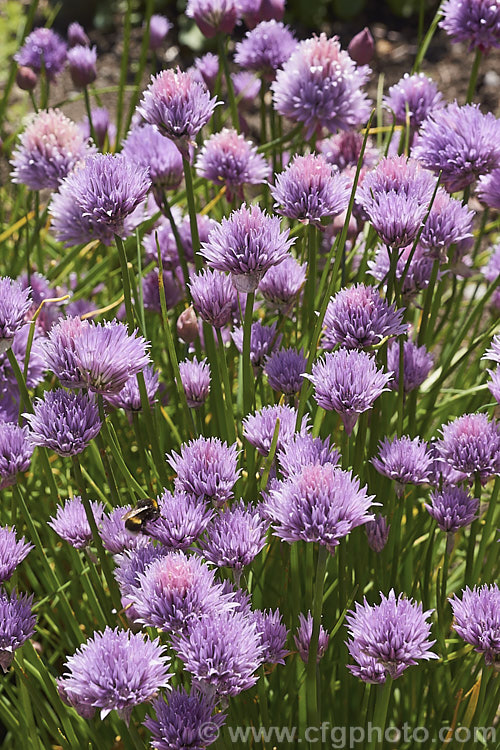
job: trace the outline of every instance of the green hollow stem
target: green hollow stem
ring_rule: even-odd
[[[162,455],[153,421],[153,415],[144,379],[144,374],[142,371],[137,374],[137,379],[141,401],[141,406],[149,442],[151,446],[155,467],[162,481],[166,484],[168,480],[168,473],[166,467],[165,461]]]
[[[439,260],[434,260],[434,261],[428,286],[425,293],[424,305],[418,337],[418,345],[421,346],[426,342],[428,337],[426,335],[434,289],[437,279],[439,268]]]
[[[265,94],[266,96],[267,89],[266,82],[263,76],[261,80],[260,93],[260,112],[261,134],[261,140],[266,143],[267,137],[267,130],[266,109]]]
[[[197,220],[194,189],[192,176],[191,163],[183,156],[183,166],[186,192],[186,196],[188,207],[192,244],[196,271],[200,271],[202,267],[202,260],[199,254],[200,244]]]
[[[479,530],[479,520],[477,519],[471,524],[470,528],[466,558],[466,564],[464,585],[472,586],[472,578],[475,547],[477,534]],[[481,484],[479,472],[476,472],[474,484],[474,496],[479,502],[479,506],[480,508],[481,492]]]
[[[85,105],[89,124],[90,134],[93,141],[96,146],[98,146],[98,143],[95,130],[93,123],[92,116],[90,100],[89,94],[87,85],[83,89]]]
[[[83,478],[79,458],[75,454],[72,458],[73,466],[76,482],[80,489],[82,501],[85,511],[86,517],[92,532],[93,541],[95,545],[102,570],[108,586],[113,606],[118,613],[121,609],[121,598],[117,583],[112,573],[108,558],[101,539],[87,493],[85,482]]]
[[[166,191],[163,191],[162,198],[162,207],[170,224],[176,243],[179,258],[183,275],[186,294],[190,305],[192,301],[189,284],[190,276],[183,244],[173,215],[167,198]],[[156,238],[157,248],[158,246],[158,239]]]
[[[397,433],[400,437],[403,433],[404,409],[405,402],[404,383],[404,338],[400,336],[398,343],[399,350],[398,365],[399,370],[398,381],[398,410]]]
[[[319,726],[320,722],[318,703],[319,691],[317,663],[318,643],[323,603],[323,593],[326,569],[328,558],[328,549],[323,545],[319,546],[312,608],[313,616],[313,627],[309,647],[306,677],[307,713],[309,726]]]
[[[118,252],[121,270],[124,296],[124,300],[126,315],[130,333],[135,329],[135,319],[132,304],[132,300],[130,278],[127,258],[123,240],[117,235],[115,233],[115,241]]]
[[[367,750],[375,750],[379,747],[383,747],[383,740],[386,724],[388,711],[392,688],[392,678],[387,676],[386,681],[383,686],[376,686],[376,700],[373,717],[371,724],[371,738],[369,733],[368,737],[370,741],[367,746]],[[381,740],[379,744],[379,735]]]
[[[217,357],[224,387],[224,398],[226,421],[227,429],[230,442],[233,443],[236,441],[236,430],[234,420],[232,404],[232,392],[225,353],[225,349],[220,328],[217,328]]]
[[[491,495],[481,535],[480,544],[473,571],[472,580],[478,582],[480,578],[483,567],[483,562],[489,538],[494,527],[495,512],[497,508],[497,504],[500,487],[500,477],[496,477],[493,489]],[[486,577],[482,580],[488,580]]]
[[[227,90],[232,123],[234,129],[239,133],[239,119],[236,100],[234,93],[234,89],[229,68],[225,39],[222,34],[217,34],[217,43],[219,59],[219,66],[222,67],[226,81]]]
[[[120,73],[118,93],[116,128],[116,142],[120,143],[124,109],[124,96],[125,88],[129,66],[129,56],[132,18],[132,0],[127,0],[123,32],[123,48],[121,58]]]
[[[250,359],[251,351],[251,333],[255,292],[249,292],[247,295],[244,319],[243,342],[243,397],[244,415],[249,414],[253,409],[255,395],[254,392],[254,380],[252,364]]]
[[[174,376],[177,391],[186,422],[186,428],[192,437],[194,431],[194,424],[192,415],[188,405],[185,391],[182,383],[176,351],[168,317],[165,292],[163,280],[163,267],[160,250],[157,247],[158,255],[159,276],[158,278],[162,325],[166,341],[167,353]]]
[[[111,433],[112,425],[108,425],[102,395],[98,393],[98,403],[99,413],[102,425],[101,430],[102,434],[105,439],[105,443],[109,449],[117,467],[131,492],[131,496],[134,501],[134,493],[139,497],[143,497],[145,493],[144,489],[137,482],[126,465],[120,450]]]
[[[477,47],[475,54],[468,85],[466,96],[466,104],[470,104],[473,100],[482,56],[481,50]]]
[[[82,642],[82,635],[68,601],[55,572],[46,556],[42,543],[27,506],[23,495],[18,485],[14,485],[12,489],[23,516],[31,539],[38,551],[42,562],[43,567],[48,578],[51,582],[54,590],[54,594],[60,596],[65,618],[78,644]]]

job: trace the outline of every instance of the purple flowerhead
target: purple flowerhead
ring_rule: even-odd
[[[177,243],[169,221],[162,217],[152,230],[145,235],[143,239],[143,245],[145,253],[145,259],[147,263],[154,262],[157,266],[158,262],[158,246],[160,253],[162,264],[164,270],[175,270],[180,264]],[[171,142],[162,137],[165,142],[169,143],[175,148]],[[174,221],[178,217],[174,215]]]
[[[104,107],[98,107],[91,110],[92,123],[97,145],[99,149],[103,149],[107,138],[108,144],[113,144],[116,137],[116,126],[110,120],[109,111]],[[82,134],[85,139],[89,139],[91,135],[88,116],[85,116],[79,125]]]
[[[22,326],[31,304],[31,288],[27,288],[23,289],[21,283],[10,278],[0,276],[0,355],[12,346],[14,335]]]
[[[189,215],[186,215],[180,224],[178,228],[182,244],[187,260],[194,261],[194,256]],[[196,214],[198,232],[200,241],[202,243],[207,241],[211,230],[216,226],[215,220],[204,214]]]
[[[126,505],[115,508],[111,512],[103,514],[99,521],[98,526],[99,534],[102,540],[104,548],[113,555],[118,555],[127,550],[134,550],[146,546],[150,543],[146,535],[130,532],[125,526],[124,519],[124,515],[132,509],[132,505]]]
[[[323,33],[298,44],[295,50],[279,71],[272,85],[274,106],[278,113],[305,126],[305,138],[309,139],[313,133],[324,127],[331,132],[354,129],[368,118],[370,105],[362,87],[367,80],[370,70],[365,66],[357,67],[347,52],[342,50],[337,37],[329,38]]]
[[[19,139],[19,143],[13,153],[11,163],[12,169],[11,176],[14,183],[23,184],[33,190],[40,190],[46,188],[57,189],[61,183],[91,152],[88,140],[77,125],[58,110],[50,109],[33,115]]]
[[[322,155],[309,154],[305,156],[296,155],[293,160],[284,171],[276,175],[275,184],[270,190],[275,201],[274,207],[277,212],[289,218],[296,219],[304,223],[320,224],[323,218],[335,216],[343,212],[347,207],[351,190],[350,181],[346,176],[337,173]]]
[[[357,192],[357,199],[381,239],[388,247],[397,248],[405,247],[414,241],[429,207],[435,185],[435,179],[430,172],[423,169],[415,159],[408,159],[401,156],[383,158],[374,170],[366,174]]]
[[[188,0],[186,12],[187,16],[193,18],[204,36],[208,38],[214,37],[218,33],[230,34],[233,30],[236,23],[239,17],[239,8],[237,0]]]
[[[397,124],[406,125],[408,116],[411,131],[415,132],[430,113],[444,106],[443,97],[435,83],[423,73],[410,74],[406,73],[399,82],[390,87],[388,95],[384,97],[384,104],[394,112]]]
[[[163,493],[158,499],[160,514],[159,518],[153,522],[148,522],[145,526],[146,533],[166,547],[173,550],[187,550],[200,537],[212,517],[213,511],[210,505],[205,500],[177,489],[173,494],[165,489]]]
[[[182,385],[185,391],[188,405],[191,408],[198,408],[202,406],[208,397],[210,390],[211,374],[210,367],[206,358],[198,362],[196,356],[191,360],[185,360],[179,363],[179,367]]]
[[[489,359],[494,361],[495,363],[500,364],[500,333],[492,337],[491,348],[487,349],[483,355],[483,359]]]
[[[371,549],[379,554],[383,550],[387,542],[390,530],[390,526],[387,522],[387,518],[380,514],[376,514],[373,520],[367,522],[365,528],[368,544]]]
[[[263,506],[265,515],[272,523],[274,535],[289,543],[301,540],[308,542],[317,542],[325,547],[332,554],[342,538],[348,535],[352,529],[373,519],[373,514],[369,513],[374,497],[367,494],[366,487],[360,488],[359,479],[350,472],[344,471],[330,463],[304,466],[294,477],[275,483],[270,489]]]
[[[107,403],[116,408],[121,408],[125,411],[131,413],[142,411],[142,404],[137,375],[131,375],[127,380],[122,388],[117,392],[105,395],[105,399]],[[155,371],[152,365],[149,365],[144,368],[143,373],[147,397],[150,407],[153,407],[159,387],[159,378],[158,371]]]
[[[96,61],[97,63],[97,52],[95,46],[91,48],[87,46],[77,45],[68,50],[67,58],[69,69],[73,84],[78,88],[82,89],[94,82],[97,76]]]
[[[313,628],[313,619],[310,609],[306,615],[299,613],[299,622],[294,639],[297,650],[303,662],[307,664],[309,659],[309,649]],[[319,662],[328,648],[329,641],[329,637],[328,633],[320,622],[316,661]]]
[[[220,187],[225,185],[227,199],[230,203],[236,196],[243,201],[243,185],[248,184],[259,184],[265,182],[270,173],[270,166],[263,156],[258,153],[256,146],[232,129],[225,128],[207,139],[199,153],[196,163],[196,169],[198,174]]]
[[[195,138],[205,124],[210,120],[216,105],[216,98],[211,98],[205,86],[198,82],[188,73],[177,70],[166,69],[160,72],[157,76],[153,76],[150,84],[144,93],[138,111],[147,122],[158,127],[160,133],[174,141],[184,158],[191,159]]]
[[[296,394],[300,391],[307,362],[302,349],[298,351],[292,348],[280,349],[271,353],[266,362],[264,369],[269,385],[276,391],[290,396]]]
[[[180,455],[174,452],[166,458],[177,474],[176,483],[176,488],[192,494],[201,500],[212,501],[214,505],[221,506],[233,496],[233,488],[240,474],[237,465],[239,452],[236,443],[230,445],[216,438],[207,438],[201,437],[182,445]]]
[[[266,21],[274,20],[279,21],[283,19],[286,0],[240,0],[239,6],[245,22],[249,29],[255,28],[257,24]]]
[[[294,240],[289,239],[289,230],[281,231],[280,221],[279,217],[269,215],[257,205],[247,207],[244,203],[239,210],[233,211],[229,218],[225,218],[211,230],[207,242],[202,243],[201,254],[212,268],[231,273],[235,287],[241,292],[246,293],[255,291],[261,278],[268,269],[280,263],[285,259]]]
[[[420,245],[435,258],[445,262],[447,258],[446,251],[452,244],[466,240],[472,236],[472,223],[475,214],[458,200],[452,199],[443,188],[438,188],[429,214],[425,222],[419,241]]]
[[[192,675],[193,685],[209,697],[233,696],[253,686],[258,678],[256,671],[262,664],[264,652],[260,635],[254,618],[241,612],[226,610],[215,611],[211,616],[194,620],[187,631],[173,638],[173,645],[179,657],[184,663],[185,670]]]
[[[312,374],[307,377],[314,385],[314,396],[318,404],[326,410],[334,410],[340,414],[347,433],[350,434],[360,414],[372,408],[374,402],[387,387],[392,377],[392,373],[379,370],[373,357],[362,351],[341,348],[332,353],[328,352],[313,364]]]
[[[155,545],[151,542],[146,543],[148,544],[131,549],[125,549],[114,557],[115,566],[113,574],[120,588],[122,606],[126,611],[127,620],[132,623],[139,617],[132,603],[131,596],[140,585],[140,581],[139,577],[152,562],[168,554],[169,550],[161,545]]]
[[[33,450],[29,437],[29,433],[27,427],[19,427],[15,422],[0,421],[0,490],[16,483],[18,473],[26,471],[29,467]]]
[[[72,655],[66,658],[64,675],[57,680],[57,687],[61,698],[66,704],[74,707],[79,714],[85,718],[91,718],[96,709],[100,709],[100,718],[104,719],[111,711],[116,709],[119,715],[128,725],[133,707],[145,702],[150,702],[160,689],[167,686],[171,675],[168,673],[169,659],[165,654],[165,647],[160,645],[158,638],[152,641],[142,633],[107,628],[102,632],[97,632]]]
[[[217,55],[209,52],[194,60],[193,67],[189,70],[192,76],[201,83],[203,83],[211,94],[215,92],[215,87],[219,71],[219,59]]]
[[[437,453],[441,461],[469,477],[479,476],[484,485],[492,476],[500,475],[500,425],[494,420],[490,422],[487,415],[482,413],[464,414],[442,427],[442,438],[437,441],[436,446]]]
[[[199,316],[206,322],[217,328],[222,328],[231,320],[233,307],[237,304],[237,293],[232,281],[231,277],[219,271],[205,268],[191,277],[190,288],[194,306]]]
[[[287,440],[277,453],[277,459],[283,479],[291,479],[301,472],[305,466],[314,465],[323,465],[329,463],[334,466],[338,466],[340,457],[339,453],[330,443],[329,437],[324,440],[318,437],[314,437],[309,434],[302,434],[294,433],[289,440]]]
[[[227,567],[233,569],[238,579],[244,567],[250,564],[263,548],[266,542],[267,524],[260,514],[259,509],[250,505],[246,505],[242,500],[217,514],[207,526],[205,535],[201,542],[201,553],[206,560],[219,567]]]
[[[85,31],[83,27],[77,22],[73,22],[69,24],[67,31],[67,38],[69,46],[72,47],[79,45],[90,46],[90,40]]]
[[[87,158],[84,165],[74,171],[63,180],[58,192],[53,197],[49,207],[49,212],[52,217],[52,226],[57,239],[69,246],[98,239],[107,245],[112,243],[115,235],[125,238],[131,234],[142,218],[142,213],[136,211],[144,202],[151,184],[147,169],[143,169],[132,163],[122,154],[102,154],[98,153]]]
[[[348,46],[347,50],[352,59],[359,65],[367,65],[372,59],[375,49],[375,43],[372,35],[368,27],[366,27],[352,38]]]
[[[350,167],[356,167],[359,161],[361,154],[361,150],[364,138],[362,134],[354,131],[347,131],[338,133],[320,141],[318,145],[318,149],[328,163],[342,171]],[[374,167],[380,158],[380,154],[377,148],[373,146],[372,141],[368,139],[364,153],[362,163],[363,167],[369,168]]]
[[[0,583],[10,579],[16,568],[27,556],[34,546],[26,541],[24,537],[18,540],[16,537],[16,531],[14,527],[12,528],[0,526]]]
[[[498,365],[495,370],[487,370],[488,374],[491,376],[491,380],[487,382],[488,388],[496,401],[500,403],[500,368]]]
[[[475,587],[471,590],[468,586],[463,590],[461,599],[456,595],[449,600],[453,611],[454,619],[453,627],[460,636],[468,643],[474,646],[475,651],[484,654],[486,666],[492,665],[497,669],[500,662],[500,591],[496,583],[490,585],[486,584],[480,587]]]
[[[396,485],[396,494],[401,498],[406,484],[422,484],[430,481],[433,464],[433,456],[428,451],[428,446],[426,442],[417,437],[413,439],[407,436],[395,437],[392,441],[387,438],[380,442],[378,455],[370,461],[379,473],[395,481]]]
[[[331,351],[339,344],[348,349],[356,349],[367,348],[377,344],[385,337],[398,336],[406,332],[408,326],[402,322],[404,308],[396,309],[394,304],[389,304],[380,295],[376,287],[360,283],[351,287],[342,289],[331,299],[327,307],[324,319],[322,345],[325,350]]]
[[[237,43],[234,60],[242,69],[253,71],[263,75],[269,80],[274,80],[277,70],[283,66],[297,46],[297,42],[293,34],[287,26],[274,20],[260,22],[255,28],[247,33],[242,41]]]
[[[184,688],[176,688],[166,696],[158,697],[152,701],[152,707],[156,714],[156,720],[147,714],[143,725],[152,733],[151,747],[157,750],[203,750],[217,740],[220,729],[225,721],[226,715],[220,712],[213,714],[215,705],[214,700],[194,689],[189,695]]]
[[[269,356],[281,343],[282,335],[277,335],[276,328],[276,323],[266,326],[260,320],[252,324],[250,338],[250,359],[255,371],[263,367]],[[236,327],[231,334],[235,345],[239,352],[243,353],[243,337],[244,339],[243,327]]]
[[[294,434],[297,417],[296,409],[286,405],[266,405],[253,414],[247,415],[243,420],[243,433],[248,442],[255,447],[261,455],[265,456],[269,454],[277,421],[279,420],[279,430],[276,451],[279,451]],[[303,418],[299,433],[304,436],[309,430],[307,415]]]
[[[396,267],[396,277],[399,281],[404,274],[402,289],[403,297],[409,299],[419,291],[427,287],[431,276],[434,260],[419,243],[414,252],[411,244],[398,251],[398,257]],[[371,275],[386,286],[389,277],[391,256],[387,248],[381,245],[376,253],[375,259],[368,262]],[[405,268],[409,262],[409,269]]]
[[[500,210],[500,168],[495,168],[490,174],[480,178],[477,193],[480,200],[488,207],[496,210]]]
[[[51,517],[47,523],[61,538],[70,544],[76,549],[83,549],[91,544],[93,536],[80,495],[76,496],[71,499],[66,500],[64,506],[57,506],[56,515]],[[91,501],[91,508],[97,525],[101,522],[104,512],[104,506],[101,502]]]
[[[428,116],[422,125],[416,145],[412,148],[412,156],[420,161],[427,168],[437,173],[442,172],[441,181],[449,192],[455,192],[463,189],[480,177],[487,174],[500,166],[500,122],[492,113],[483,114],[477,105],[469,104],[461,106],[454,102]]]
[[[169,31],[171,30],[172,26],[171,22],[164,16],[159,14],[153,14],[150,19],[149,36],[149,48],[154,51],[160,49],[164,42]]]
[[[33,388],[42,382],[47,367],[44,355],[44,340],[35,328],[35,333],[27,369],[26,384],[28,388]],[[16,378],[9,361],[6,352],[0,354],[0,395],[8,393],[19,402],[19,396]],[[26,351],[30,325],[26,324],[14,334],[11,349],[22,372],[25,366]],[[17,421],[17,417],[13,421]]]
[[[25,643],[25,641],[32,637],[35,631],[36,617],[32,612],[33,596],[22,595],[18,597],[15,590],[9,594],[0,588],[0,667],[5,674],[14,660],[14,652]]]
[[[232,607],[228,596],[223,595],[221,584],[215,582],[213,570],[197,556],[187,556],[181,551],[175,551],[156,559],[147,566],[143,573],[138,574],[138,587],[129,593],[129,597],[138,616],[137,621],[148,626],[165,629],[172,632],[181,632],[186,630],[191,622],[205,616],[211,616],[216,612]]]
[[[44,69],[48,79],[53,81],[57,75],[62,70],[65,65],[67,56],[67,48],[65,43],[61,37],[51,29],[47,28],[37,28],[26,37],[22,46],[14,56],[15,61],[21,66],[25,66],[32,69],[38,74]]]
[[[286,646],[288,631],[286,627],[283,623],[281,614],[277,608],[274,612],[271,610],[267,611],[255,610],[253,615],[257,624],[257,630],[260,635],[262,645],[264,649],[263,660],[264,664],[285,664],[284,658],[290,653]]]
[[[441,530],[448,533],[452,533],[472,523],[477,517],[479,509],[479,500],[471,497],[468,491],[459,486],[444,486],[441,491],[436,490],[430,493],[430,497],[431,503],[423,505],[429,513],[436,521]]]
[[[149,168],[149,176],[154,189],[161,190],[174,190],[178,188],[183,178],[183,166],[181,153],[173,141],[163,136],[154,125],[145,124],[140,127],[135,127],[129,132],[123,144],[122,152],[130,162],[141,168]]]
[[[280,310],[284,310],[294,303],[305,283],[306,275],[306,264],[302,265],[289,254],[278,266],[271,267],[264,275],[260,281],[258,288],[265,300]]]
[[[410,340],[404,342],[403,349],[403,391],[407,393],[417,388],[425,381],[431,370],[434,362],[434,357],[423,345],[419,347]],[[395,342],[390,342],[387,351],[387,363],[388,369],[394,372],[393,379],[390,384],[391,389],[397,390],[399,386],[399,343]]]
[[[399,678],[409,666],[417,664],[420,659],[428,660],[439,657],[429,649],[436,642],[430,639],[431,624],[426,621],[433,610],[423,611],[422,605],[400,594],[397,599],[392,588],[387,598],[381,593],[381,602],[377,605],[370,605],[365,598],[363,604],[356,603],[354,611],[350,610],[346,617],[350,639],[347,643],[350,655],[356,660],[357,664],[347,666],[351,672],[365,681],[369,681],[363,669],[366,665],[358,658],[360,653],[367,657],[371,657],[383,668],[385,678],[389,676],[393,679]],[[383,678],[376,682],[386,682]]]
[[[252,73],[247,71],[234,72],[231,77],[235,94],[239,102],[240,109],[252,109],[256,98],[258,95],[261,87],[261,83],[258,77]]]
[[[25,413],[24,416],[30,427],[29,439],[33,445],[49,448],[61,456],[73,456],[83,452],[93,438],[99,433],[101,426],[97,404],[93,396],[82,392],[66,391],[62,388],[54,391],[46,391],[44,399],[39,398],[35,400],[33,413]]]
[[[439,25],[447,32],[453,42],[463,42],[469,44],[469,50],[476,49],[487,52],[493,47],[500,48],[500,8],[497,3],[490,0],[447,0],[440,8],[442,15]]]
[[[85,387],[94,392],[106,395],[118,394],[130,379],[146,368],[150,360],[147,352],[148,344],[141,336],[129,333],[126,325],[115,320],[101,323],[88,322],[76,323],[76,319],[66,319],[56,326],[51,333],[46,348],[46,355],[48,364],[64,386],[72,388]]]

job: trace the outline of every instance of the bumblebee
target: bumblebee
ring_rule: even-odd
[[[142,532],[145,523],[155,521],[160,517],[160,512],[157,500],[153,498],[143,498],[137,502],[134,508],[127,512],[121,519],[125,522],[125,526],[130,532],[137,533]]]

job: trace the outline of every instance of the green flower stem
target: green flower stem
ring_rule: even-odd
[[[182,270],[187,298],[191,305],[192,299],[189,284],[190,277],[184,249],[174,217],[171,211],[165,189],[162,195],[162,207],[169,222],[173,232],[176,243],[179,258]],[[158,245],[158,240],[156,237],[157,247]]]
[[[129,130],[133,115],[136,109],[140,94],[142,90],[141,84],[146,67],[149,47],[150,31],[150,23],[151,17],[154,12],[154,0],[146,0],[145,7],[142,17],[144,30],[142,36],[139,63],[135,77],[133,91],[129,104],[127,117],[125,122],[124,133],[126,134]],[[156,66],[155,64],[153,72],[156,73]]]
[[[267,90],[267,86],[263,76],[262,76],[261,80],[260,93],[260,122],[261,126],[260,135],[262,142],[266,143],[267,139],[267,131],[266,110],[266,106],[265,97]]]
[[[115,233],[115,241],[118,252],[120,263],[122,278],[124,297],[124,301],[126,312],[127,321],[130,334],[135,330],[135,321],[132,303],[131,287],[129,271],[127,258],[123,240],[117,235]]]
[[[261,491],[265,490],[273,463],[276,451],[278,440],[280,428],[280,421],[279,417],[276,421],[275,427],[273,433],[270,449],[268,456],[267,456],[264,464],[264,468],[262,472],[260,484]]]
[[[145,750],[145,746],[144,741],[141,737],[139,733],[137,728],[132,721],[127,727],[127,733],[132,742],[133,746],[136,750]]]
[[[155,466],[159,476],[165,485],[168,481],[168,474],[164,458],[162,454],[155,427],[153,421],[153,415],[146,388],[143,371],[137,374],[137,379],[141,400],[142,413],[146,426],[148,438],[151,448]]]
[[[220,328],[217,328],[217,359],[222,377],[222,381],[224,386],[224,397],[226,424],[230,443],[236,442],[236,431],[233,413],[232,396],[232,392],[226,358],[225,352],[225,348]]]
[[[197,220],[194,190],[191,167],[190,161],[183,157],[183,165],[186,191],[186,195],[188,207],[193,252],[196,271],[200,271],[203,265],[201,257],[199,256],[200,244]]]
[[[404,337],[400,337],[398,341],[399,355],[398,365],[399,369],[398,386],[398,410],[397,433],[400,437],[403,433],[404,411],[405,402],[404,383]]]
[[[475,583],[480,581],[484,563],[484,559],[488,542],[496,540],[496,531],[492,540],[490,540],[493,530],[496,526],[494,522],[500,488],[500,479],[497,475],[491,495],[482,531],[478,553],[475,561],[472,578]],[[488,580],[488,578],[483,578],[483,580]],[[492,559],[495,556],[491,555]]]
[[[223,35],[219,33],[217,36],[217,43],[219,59],[219,66],[223,69],[225,77],[232,123],[233,128],[239,133],[239,119],[236,101],[231,77],[230,73],[228,60],[225,39]]]
[[[418,336],[418,345],[421,346],[428,341],[429,336],[426,335],[429,318],[429,314],[435,286],[437,280],[439,269],[439,260],[435,259],[433,265],[430,280],[425,292],[424,304]],[[432,332],[429,328],[429,333],[431,336]]]
[[[307,712],[309,726],[319,727],[320,721],[318,705],[319,691],[317,661],[319,632],[320,628],[323,600],[323,592],[328,556],[329,553],[324,545],[319,545],[312,609],[313,615],[313,627],[309,646],[306,676]]]
[[[72,458],[74,472],[76,481],[81,493],[82,502],[91,531],[93,539],[104,576],[108,585],[110,595],[113,606],[118,613],[121,609],[121,598],[117,583],[112,573],[108,558],[101,539],[88,497],[84,480],[82,475],[79,458],[75,454]],[[111,619],[110,624],[114,624]]]
[[[420,67],[435,33],[442,15],[441,7],[442,3],[440,3],[435,14],[427,32],[419,47],[412,70],[412,74],[420,72]]]
[[[316,277],[317,273],[317,249],[318,229],[312,224],[305,228],[308,248],[307,255],[307,277],[305,289],[305,304],[303,308],[302,327],[302,340],[305,348],[306,347],[310,331],[314,330],[315,306]]]
[[[121,131],[123,119],[124,101],[124,95],[127,76],[129,69],[129,57],[132,17],[133,5],[132,0],[126,0],[126,7],[123,34],[123,46],[121,56],[120,76],[119,81],[116,126],[116,142],[120,144],[121,138]]]
[[[77,643],[81,643],[83,639],[74,614],[73,614],[65,593],[61,589],[61,585],[56,574],[47,557],[39,535],[31,516],[20,488],[18,485],[14,485],[12,489],[14,495],[23,515],[31,540],[38,550],[43,569],[53,588],[53,595],[59,595],[66,622],[75,638]],[[54,605],[53,599],[51,604]]]
[[[372,724],[371,742],[367,746],[367,750],[375,750],[379,746],[378,739],[378,730],[379,728],[383,739],[380,747],[383,747],[383,740],[386,725],[388,710],[392,687],[392,678],[387,676],[384,685],[375,687],[376,693],[376,700]]]
[[[12,349],[8,349],[6,353],[10,365],[11,365],[20,392],[21,400],[28,412],[33,413],[33,408],[24,377]],[[55,503],[57,502],[59,495],[48,457],[47,450],[43,447],[39,447],[38,451],[51,495]]]
[[[243,336],[243,398],[244,416],[248,415],[253,410],[255,397],[254,388],[254,380],[253,369],[250,357],[251,353],[251,331],[255,296],[255,292],[249,292],[247,295],[244,319]]]
[[[108,423],[104,408],[104,404],[102,395],[98,393],[98,403],[99,413],[102,425],[101,431],[105,439],[105,443],[109,448],[117,467],[126,483],[129,490],[140,498],[144,497],[146,493],[144,489],[137,482],[126,465],[119,447],[112,434],[113,427]]]
[[[468,585],[472,586],[473,582],[472,578],[474,558],[476,539],[480,524],[478,518],[471,524],[468,542],[466,558],[466,565],[464,582],[464,586]],[[476,471],[474,486],[474,497],[478,499],[480,505],[481,495],[481,483],[479,473]]]
[[[95,130],[93,123],[91,109],[90,99],[88,89],[86,85],[83,90],[86,111],[89,124],[90,134],[94,143],[98,148],[98,143]]]
[[[176,351],[168,317],[165,292],[163,280],[163,267],[160,250],[157,247],[158,255],[159,276],[158,278],[162,325],[166,343],[168,357],[173,373],[177,391],[179,396],[180,403],[185,417],[185,425],[191,437],[194,433],[194,424],[192,415],[188,405],[185,391],[182,383]],[[195,246],[193,237],[193,251]],[[196,216],[193,217],[196,225]]]
[[[120,498],[116,481],[112,467],[107,453],[106,448],[101,432],[96,436],[96,440],[107,483],[110,489],[113,507],[117,507],[122,504]]]
[[[468,85],[466,97],[466,104],[470,104],[473,100],[481,61],[482,57],[482,51],[477,47],[475,54]]]
[[[300,123],[287,133],[274,140],[268,142],[263,144],[257,148],[258,153],[264,153],[270,151],[279,146],[281,146],[290,142],[297,136],[298,136],[302,129],[302,123]]]
[[[212,326],[205,322],[203,324],[203,334],[207,353],[212,373],[210,398],[214,414],[219,430],[219,434],[224,436],[227,441],[230,441],[230,436],[234,428],[234,423],[233,414],[229,415],[228,409],[231,405],[224,407],[225,403],[222,385],[222,377],[220,373],[220,368],[219,353],[215,344]],[[232,430],[230,427],[230,420],[233,425]]]

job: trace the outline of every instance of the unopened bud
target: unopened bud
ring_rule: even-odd
[[[364,65],[370,62],[374,53],[374,40],[372,34],[366,26],[361,32],[354,36],[348,46],[347,50],[352,59],[359,65]]]
[[[30,68],[26,66],[22,66],[18,68],[16,76],[16,82],[19,88],[26,91],[31,91],[35,88],[37,84],[38,78],[37,74]]]
[[[369,545],[371,549],[378,553],[380,553],[384,548],[387,542],[390,530],[390,526],[387,522],[387,519],[378,513],[373,520],[366,523],[365,528]]]
[[[181,313],[177,320],[177,334],[181,340],[188,344],[194,342],[199,335],[198,322],[196,315],[192,306],[190,306]]]

